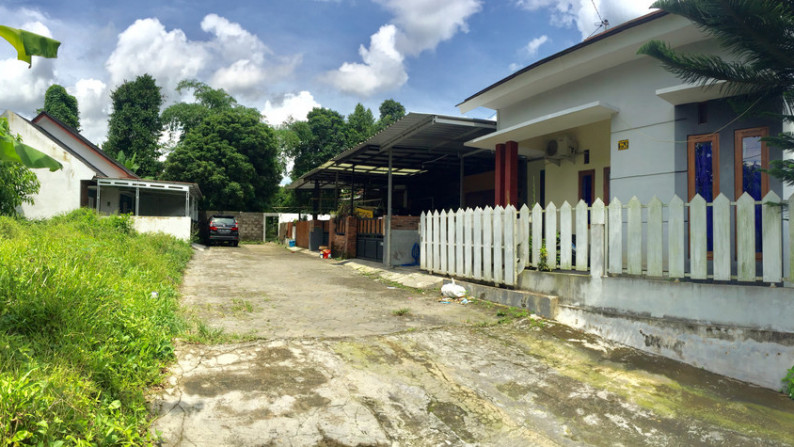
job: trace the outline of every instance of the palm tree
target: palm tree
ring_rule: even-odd
[[[724,81],[721,87],[728,94],[741,95],[750,100],[751,107],[771,101],[784,101],[784,111],[779,117],[788,122],[794,122],[794,0],[658,0],[651,6],[689,19],[705,32],[711,35],[729,52],[738,57],[738,60],[726,60],[719,56],[706,54],[683,54],[672,49],[668,44],[658,41],[649,42],[639,49],[639,53],[648,55],[660,60],[667,69],[685,81],[703,85],[711,85]],[[794,184],[794,160],[771,161],[769,173],[790,184]],[[769,144],[790,151],[794,150],[794,135],[788,131],[765,139]]]

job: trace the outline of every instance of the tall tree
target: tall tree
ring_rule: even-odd
[[[356,144],[366,140],[376,131],[375,120],[371,110],[358,103],[353,112],[347,117],[347,121],[349,129],[349,140],[351,144]]]
[[[161,154],[158,146],[158,142],[162,129],[160,118],[160,110],[163,100],[161,89],[156,83],[153,77],[148,74],[139,76],[133,81],[126,81],[111,93],[113,109],[109,122],[108,139],[102,149],[114,158],[118,153],[123,151],[128,157],[134,157],[140,166],[140,171],[135,173],[144,177],[153,177],[159,175],[163,165],[158,159]]]
[[[78,131],[80,130],[78,102],[76,98],[68,93],[64,87],[58,84],[54,84],[47,89],[45,94],[44,107],[36,111],[39,112],[45,112]]]
[[[243,107],[238,107],[210,114],[199,124],[187,132],[183,140],[169,156],[165,164],[164,177],[169,180],[196,182],[203,192],[202,209],[232,209],[260,211],[266,208],[277,191],[282,169],[278,159],[278,148],[273,130],[261,120],[261,116],[257,110]]]
[[[228,110],[239,106],[236,100],[222,89],[214,89],[202,82],[188,79],[180,81],[176,90],[181,93],[192,90],[195,101],[190,103],[182,102],[169,106],[162,112],[161,119],[166,130],[176,134],[180,140],[194,127],[201,123],[208,114],[218,111]]]
[[[343,116],[334,110],[323,108],[315,108],[307,114],[307,121],[293,122],[289,128],[295,133],[294,146],[289,150],[294,162],[291,178],[296,179],[305,173],[313,169],[344,150],[349,146],[348,128]]]
[[[407,113],[403,105],[393,99],[387,99],[382,102],[379,108],[380,116],[378,126],[381,129],[387,127],[401,118]]]
[[[659,59],[667,69],[686,81],[706,85],[727,81],[722,88],[729,93],[744,96],[746,107],[751,108],[783,101],[785,112],[776,115],[789,122],[794,122],[794,24],[794,0],[659,0],[651,6],[685,17],[697,24],[700,29],[716,38],[723,48],[736,57],[729,60],[713,54],[694,54],[675,51],[665,42],[651,41],[640,48],[639,52]],[[790,184],[794,184],[794,160],[771,161],[770,173]],[[767,138],[767,142],[788,151],[794,150],[794,135],[786,132]]]

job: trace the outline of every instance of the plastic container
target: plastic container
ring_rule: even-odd
[[[296,247],[296,241],[294,239],[290,239],[288,242],[288,246],[291,247]]]

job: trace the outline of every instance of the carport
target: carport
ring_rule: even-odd
[[[375,191],[385,198],[383,229],[383,263],[389,266],[399,263],[393,257],[394,240],[393,221],[405,216],[418,216],[421,212],[434,209],[462,207],[466,205],[464,186],[465,177],[494,171],[494,157],[492,151],[464,146],[465,142],[495,131],[497,123],[487,120],[429,114],[410,113],[384,130],[340,154],[294,181],[288,188],[314,191],[314,210],[318,213],[320,190],[334,190],[337,210],[339,206],[339,189],[350,189],[350,211],[355,210],[356,188],[360,190],[360,202]],[[398,243],[400,252],[406,252],[406,241]],[[395,216],[395,195],[399,202],[396,207],[399,212]],[[409,227],[398,231],[416,231]],[[374,233],[365,233],[372,238]]]

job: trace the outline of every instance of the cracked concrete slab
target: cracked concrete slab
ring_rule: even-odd
[[[152,428],[161,434],[163,446],[373,446],[480,445],[484,446],[673,445],[794,445],[794,402],[779,394],[611,343],[551,322],[528,317],[497,323],[505,315],[499,306],[443,305],[435,293],[393,288],[332,262],[294,254],[274,245],[214,248],[197,254],[191,263],[184,285],[185,304],[202,311],[208,303],[226,310],[203,312],[210,325],[241,333],[252,331],[259,338],[252,342],[212,346],[180,344],[168,384],[152,405],[156,419]],[[266,302],[248,307],[232,299],[266,297]],[[392,309],[409,307],[409,317],[397,317]]]

